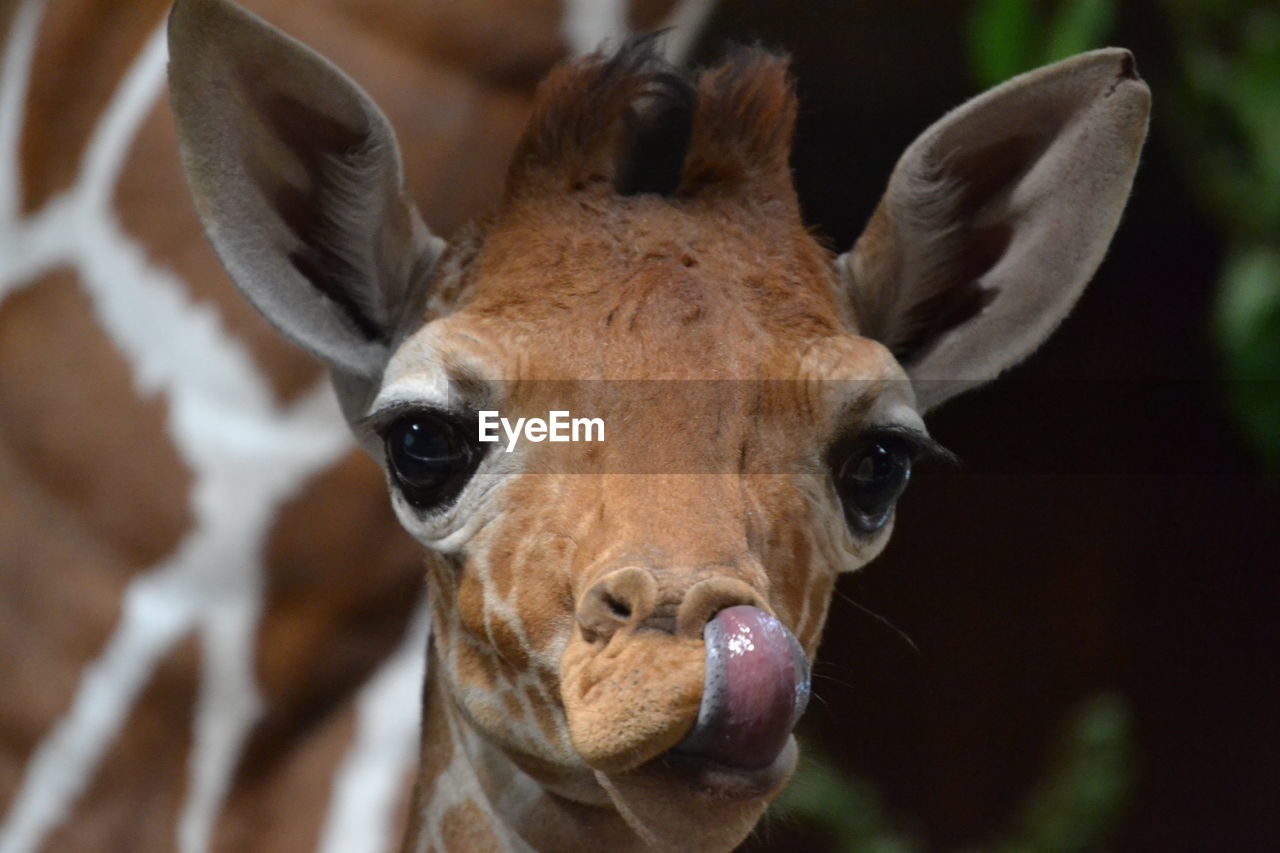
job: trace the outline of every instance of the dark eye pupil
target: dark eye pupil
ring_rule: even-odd
[[[426,414],[415,414],[396,421],[384,435],[389,467],[402,494],[411,505],[420,508],[429,508],[443,504],[458,493],[478,460],[478,454],[457,425],[444,418]]]
[[[898,498],[906,487],[911,472],[911,454],[907,449],[890,442],[878,442],[854,452],[841,469],[839,486],[850,520],[863,530],[873,531],[882,527],[889,517]]]
[[[420,422],[411,422],[402,432],[401,440],[404,459],[412,465],[423,467],[430,470],[449,463],[458,457],[457,449],[451,441],[451,431],[437,428],[433,429],[429,426]]]

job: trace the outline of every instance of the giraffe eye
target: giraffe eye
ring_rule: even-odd
[[[398,418],[383,433],[388,467],[401,493],[409,504],[419,509],[431,509],[439,507],[456,497],[479,463],[481,453],[459,422],[451,418],[433,413],[419,412]]]
[[[891,436],[877,437],[860,445],[847,456],[836,472],[836,484],[844,506],[846,517],[851,525],[867,533],[881,529],[891,515],[897,500],[905,489],[909,481],[915,449],[906,441]]]

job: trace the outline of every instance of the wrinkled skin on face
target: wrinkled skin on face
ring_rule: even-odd
[[[836,574],[863,564],[882,548],[889,528],[859,538],[846,526],[824,453],[848,429],[910,411],[910,385],[883,346],[844,330],[826,271],[826,255],[801,228],[763,205],[756,222],[714,217],[714,210],[672,210],[669,201],[639,197],[609,208],[616,220],[603,236],[588,227],[602,215],[589,198],[566,203],[530,241],[518,207],[491,228],[470,264],[469,294],[458,309],[409,337],[387,368],[387,389],[433,363],[512,419],[557,409],[604,419],[603,443],[521,443],[510,455],[495,447],[431,541],[447,541],[450,552],[430,570],[437,653],[466,718],[546,783],[579,792],[604,774],[615,797],[636,786],[650,798],[659,781],[682,797],[703,791],[749,826],[793,770],[795,750],[789,738],[777,755],[742,755],[739,768],[677,768],[666,758],[696,726],[706,675],[705,624],[723,608],[747,603],[773,615],[814,656]]]

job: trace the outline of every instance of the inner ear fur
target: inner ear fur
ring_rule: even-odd
[[[178,0],[169,21],[170,86],[184,168],[204,228],[233,280],[260,312],[284,334],[339,372],[370,379],[379,375],[388,357],[392,338],[404,313],[421,302],[421,292],[440,249],[440,241],[430,235],[405,191],[398,148],[386,118],[367,95],[340,70],[308,48],[226,0]]]
[[[1068,313],[1104,256],[1129,194],[1147,128],[1150,95],[1127,50],[1110,48],[1086,53],[1017,77],[958,107],[924,132],[901,156],[880,203],[854,249],[837,259],[837,270],[862,334],[880,341],[896,355],[914,382],[921,411],[988,380],[1033,352]]]

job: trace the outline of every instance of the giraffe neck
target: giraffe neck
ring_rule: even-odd
[[[568,784],[551,789],[517,765],[507,754],[478,734],[454,704],[433,649],[426,679],[420,768],[404,853],[450,850],[487,851],[514,851],[603,849],[615,851],[650,850],[616,810],[604,790],[595,785]]]
[[[17,601],[2,632],[15,653],[0,661],[0,677],[16,700],[0,708],[0,851],[168,849],[199,853],[255,837],[254,849],[316,849],[382,853],[399,834],[417,721],[413,709],[425,640],[409,637],[396,652],[397,620],[368,658],[369,671],[323,696],[288,694],[311,679],[298,655],[274,678],[269,636],[284,627],[282,602],[307,601],[311,621],[327,628],[312,650],[354,634],[318,595],[324,570],[310,560],[304,588],[278,570],[292,562],[284,542],[286,515],[310,483],[346,466],[353,445],[326,382],[314,367],[254,332],[258,318],[241,310],[212,256],[189,251],[199,232],[182,182],[165,97],[164,0],[124,4],[101,0],[25,0],[0,8],[0,385],[6,389],[0,419],[0,597]],[[412,591],[417,577],[410,542],[378,558]],[[131,497],[113,520],[93,494],[107,482]],[[380,507],[386,494],[372,471],[365,485],[346,488]],[[49,458],[78,475],[69,489],[38,463]],[[273,378],[272,366],[299,365],[291,392]],[[76,436],[46,428],[44,421],[98,425]],[[309,449],[282,464],[281,447]],[[85,438],[112,436],[110,453]],[[130,462],[114,469],[96,462],[113,456]],[[312,672],[339,671],[328,656]],[[111,432],[103,423],[133,424],[129,431]],[[121,483],[129,466],[146,473]],[[243,771],[261,756],[257,778]],[[308,732],[290,717],[307,714]],[[415,630],[425,636],[425,608]]]

